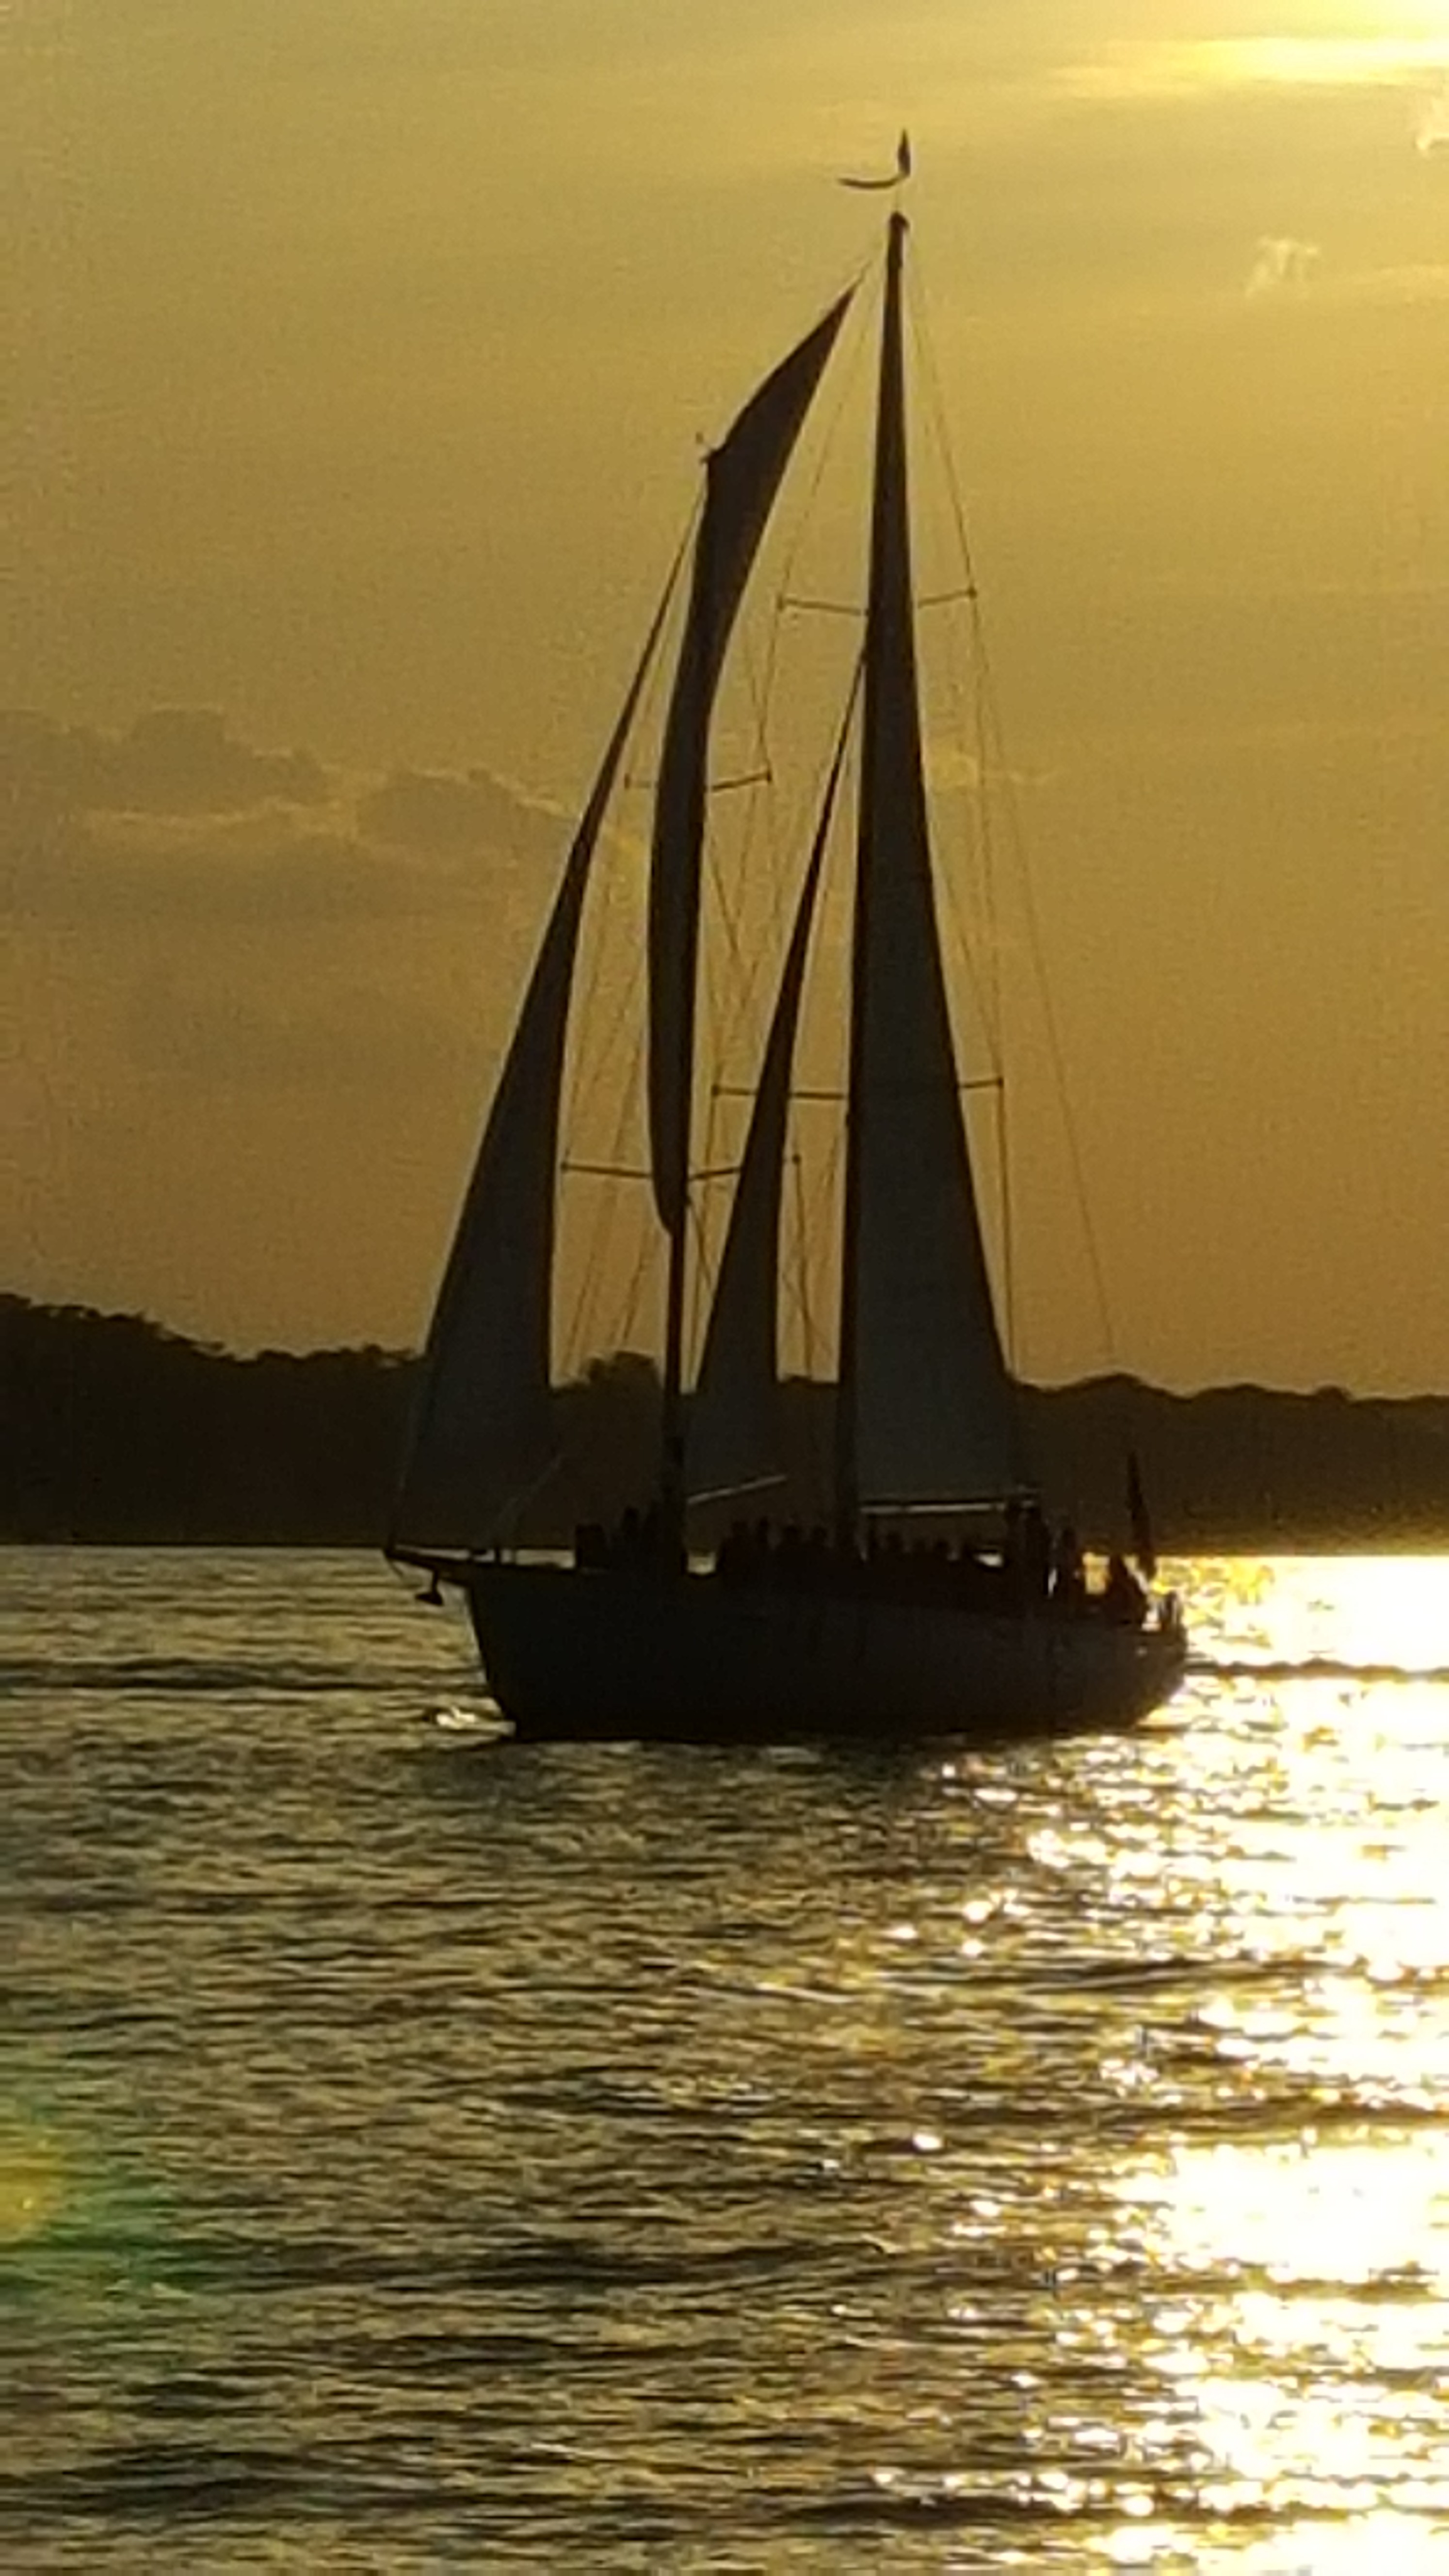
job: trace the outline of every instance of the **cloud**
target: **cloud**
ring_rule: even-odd
[[[1322,254],[1318,245],[1290,236],[1261,236],[1258,242],[1253,263],[1246,281],[1245,293],[1252,298],[1283,291],[1301,291],[1314,279]]]
[[[1250,299],[1285,294],[1300,296],[1311,288],[1314,307],[1402,307],[1443,302],[1449,295],[1449,265],[1430,262],[1409,262],[1392,265],[1324,268],[1319,246],[1289,237],[1261,238],[1244,290]]]
[[[254,751],[222,721],[180,713],[110,735],[37,717],[0,717],[0,1019],[13,1045],[16,1075],[7,1105],[19,1137],[0,1197],[0,1249],[12,1265],[71,1223],[106,1263],[113,1252],[100,1211],[124,1173],[127,1214],[116,1225],[149,1275],[166,1256],[150,1239],[165,1226],[148,1160],[163,1129],[180,1159],[169,1186],[180,1209],[193,1160],[205,1162],[209,1119],[230,1121],[228,1196],[242,1205],[273,1186],[286,1199],[302,1169],[320,1202],[355,1145],[359,1105],[411,1190],[414,1157],[461,1155],[508,1029],[554,884],[565,821],[483,771],[344,775],[305,755]],[[7,1193],[20,1235],[5,1243]],[[414,1121],[428,1124],[428,1147],[418,1148]],[[69,1218],[52,1203],[71,1190]]]
[[[259,752],[233,738],[222,718],[205,711],[164,710],[139,717],[123,736],[59,725],[40,715],[0,712],[0,916],[95,926],[122,921],[138,932],[161,922],[272,927],[316,921],[347,925],[496,908],[500,888],[547,888],[566,827],[560,818],[479,769],[462,776],[404,770],[359,782],[328,773],[309,752]]]
[[[19,804],[30,812],[143,812],[160,814],[231,813],[274,799],[312,806],[326,799],[329,786],[321,764],[307,752],[270,753],[253,750],[231,737],[222,714],[210,709],[158,708],[137,717],[126,734],[116,737],[88,727],[66,728],[28,710],[0,712],[0,810]]]
[[[1323,35],[1128,41],[1110,44],[1085,61],[1061,69],[1054,84],[1080,99],[1105,101],[1212,94],[1228,89],[1345,89],[1403,87],[1436,73],[1447,78],[1445,39],[1393,35]]]
[[[426,852],[449,852],[501,847],[522,855],[556,856],[561,835],[560,816],[525,798],[484,771],[475,768],[463,775],[419,771],[399,768],[359,802],[358,819],[362,832],[386,845]]]

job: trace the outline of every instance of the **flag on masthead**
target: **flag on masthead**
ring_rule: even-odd
[[[869,191],[898,188],[911,175],[912,159],[908,132],[903,129],[899,137],[896,152],[896,165],[893,173],[886,177],[843,177],[838,184],[851,189]]]

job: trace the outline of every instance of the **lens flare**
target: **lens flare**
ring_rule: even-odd
[[[59,2215],[65,2202],[65,2176],[62,2156],[56,2143],[44,2132],[0,2115],[0,2249],[17,2246],[40,2235]]]

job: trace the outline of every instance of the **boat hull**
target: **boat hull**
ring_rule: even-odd
[[[690,1574],[668,1579],[642,1572],[475,1560],[452,1574],[466,1592],[485,1675],[504,1715],[528,1738],[782,1743],[834,1739],[875,1747],[931,1737],[998,1739],[1129,1725],[1168,1698],[1183,1675],[1186,1648],[1179,1627],[1122,1628],[1099,1618],[996,1617],[943,1604],[911,1604],[729,1583],[716,1576]]]

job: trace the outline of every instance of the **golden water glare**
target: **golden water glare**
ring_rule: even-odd
[[[964,1800],[958,1884],[935,1867],[870,1941],[857,1929],[839,1963],[852,2005],[840,2043],[869,2054],[881,2094],[896,2086],[924,2224],[949,2279],[953,2253],[1008,2266],[1021,2281],[1023,2346],[1047,2344],[1052,2368],[1024,2349],[1022,2497],[1088,2524],[1113,2567],[1228,2566],[1261,2576],[1343,2576],[1371,2565],[1410,2576],[1449,2561],[1449,1687],[1421,1675],[1449,1673],[1449,1570],[1442,1561],[1341,1559],[1202,1569],[1214,1652],[1233,1675],[1196,1686],[1197,1703],[1161,1725],[1151,1758],[1160,1794],[1061,1798],[1050,1816],[1027,1816],[1028,1793],[944,1763],[942,1792]],[[1043,2134],[1034,2188],[969,2179],[969,2122],[912,2116],[907,2024],[939,2008],[943,2028],[969,2026],[972,1980],[1003,1964],[1032,1923],[1026,1874],[1047,1870],[1123,1929],[1124,1958],[1169,1941],[1185,1982],[1156,2024],[1124,2029],[1094,2070],[1107,2098],[1091,2142]],[[964,2295],[950,2306],[968,2374],[979,2305]],[[1112,1781],[1117,1747],[1083,1749],[1080,1776]],[[886,2456],[875,2473],[884,2494],[911,2491],[910,2467]],[[998,2071],[1030,2089],[1033,2041],[1024,2031],[1018,2060]],[[1053,2000],[1064,2028],[1077,2008],[1069,1977]],[[982,1875],[983,1810],[998,1850]],[[1088,2385],[1109,2391],[1094,2420]]]

